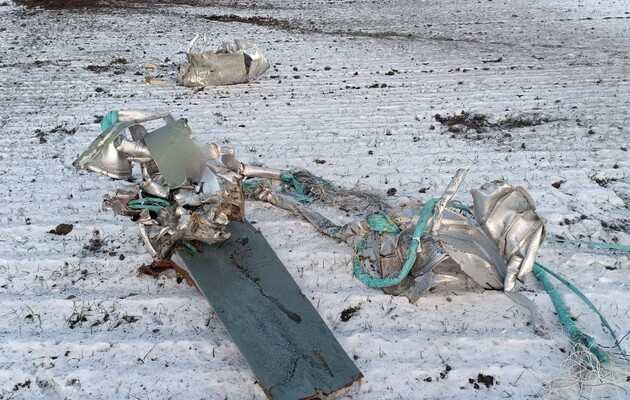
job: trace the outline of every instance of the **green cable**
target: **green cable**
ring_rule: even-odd
[[[372,288],[383,288],[398,285],[406,278],[415,262],[418,248],[428,221],[433,213],[433,208],[439,199],[435,198],[430,200],[422,207],[418,221],[416,225],[408,251],[407,258],[399,274],[395,277],[382,278],[374,277],[368,274],[362,269],[359,254],[365,247],[365,240],[362,240],[357,247],[355,255],[353,259],[353,267],[356,277],[364,284]]]
[[[608,329],[609,333],[614,340],[616,346],[621,352],[622,356],[627,357],[620,345],[620,342],[618,338],[613,329],[601,312],[597,308],[583,293],[572,284],[554,271],[550,270],[539,263],[535,261],[534,268],[534,272],[537,277],[536,270],[539,269],[549,274],[558,280],[562,283],[580,298],[594,313],[598,315],[602,324]]]
[[[128,201],[127,204],[131,209],[136,210],[148,209],[148,210],[157,212],[164,208],[169,207],[170,203],[164,199],[152,197],[146,197]]]
[[[427,224],[433,213],[433,209],[440,199],[433,198],[422,207],[417,224],[412,237],[412,241],[409,247],[406,260],[400,272],[396,277],[380,278],[371,276],[362,269],[359,254],[364,250],[366,245],[365,240],[362,240],[357,247],[353,261],[353,269],[356,277],[363,283],[372,288],[383,288],[398,285],[407,277],[416,260],[419,243]],[[384,214],[379,214],[368,217],[368,223],[371,229],[377,232],[399,233],[400,229]],[[451,203],[449,207],[467,212],[472,215],[472,210],[468,206],[458,203]]]
[[[609,243],[578,240],[568,239],[555,239],[559,242],[564,242],[581,245],[585,245],[591,247],[602,248],[630,252],[630,246],[626,245],[613,244]]]
[[[464,211],[469,214],[472,215],[473,215],[473,213],[472,209],[468,206],[467,205],[455,202],[453,202],[449,204],[448,207],[451,208]]]
[[[592,337],[582,332],[572,318],[562,298],[544,272],[551,272],[538,263],[535,263],[533,269],[534,274],[544,287],[552,301],[557,312],[560,321],[569,335],[571,342],[582,344],[602,363],[606,363],[610,361],[610,357],[595,341]],[[557,275],[551,274],[555,277]]]

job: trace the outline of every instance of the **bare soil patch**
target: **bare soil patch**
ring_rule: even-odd
[[[549,118],[541,114],[535,113],[521,113],[505,115],[494,120],[490,117],[482,113],[463,110],[459,113],[455,113],[446,115],[435,114],[434,118],[454,137],[458,134],[462,134],[464,138],[478,140],[486,138],[483,134],[494,132],[503,132],[503,136],[507,137],[511,137],[508,131],[514,129],[538,126],[550,122]]]
[[[51,10],[89,10],[112,9],[120,9],[147,8],[153,6],[180,5],[197,5],[212,4],[208,1],[196,0],[171,0],[167,1],[161,0],[148,0],[144,1],[138,0],[131,0],[127,1],[119,0],[17,0],[16,3],[30,8],[39,8]]]

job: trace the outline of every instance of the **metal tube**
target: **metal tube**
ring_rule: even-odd
[[[455,176],[451,181],[444,192],[439,201],[437,205],[437,209],[434,213],[434,219],[431,231],[432,235],[436,236],[438,231],[440,228],[442,220],[442,215],[448,204],[456,193],[459,187],[462,183],[466,175],[467,171],[466,169],[458,169]]]
[[[135,161],[142,162],[147,162],[152,160],[149,150],[142,142],[138,141],[130,141],[124,138],[116,145],[116,149],[120,152],[124,153],[131,159]]]

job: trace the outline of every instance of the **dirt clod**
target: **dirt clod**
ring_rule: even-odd
[[[476,379],[474,378],[470,378],[469,377],[468,382],[473,385],[473,388],[478,389],[482,388],[481,387],[480,385],[485,385],[486,388],[490,388],[492,386],[496,383],[494,377],[490,375],[486,375],[482,373],[479,373]]]
[[[58,235],[66,235],[71,232],[73,228],[73,224],[67,224],[64,223],[57,225],[55,229],[50,230],[48,233],[50,233]]]
[[[343,322],[347,322],[350,319],[360,310],[359,306],[355,307],[350,307],[342,311],[341,314],[340,318]]]
[[[30,388],[31,382],[31,380],[26,380],[22,383],[19,383],[15,384],[13,388],[13,392],[15,392],[21,389],[22,388]]]
[[[488,388],[494,384],[494,377],[490,375],[486,375],[481,373],[479,373],[477,378],[477,382],[482,383]]]
[[[444,126],[446,126],[450,132],[459,133],[464,129],[468,130],[471,129],[477,132],[483,132],[488,125],[487,116],[482,114],[465,111],[461,111],[461,113],[457,114],[442,116],[441,114],[437,114],[434,116],[436,120]]]
[[[440,380],[441,379],[445,379],[448,375],[452,368],[450,365],[446,364],[444,370],[439,373]]]
[[[492,59],[482,60],[482,63],[499,63],[503,61],[503,57],[499,57],[495,59]]]
[[[45,133],[39,129],[38,128],[35,132],[40,144],[44,144],[48,142],[48,141],[46,138],[46,133]]]
[[[100,251],[103,245],[103,241],[98,230],[95,230],[92,237],[89,241],[84,247],[84,249],[93,252],[95,252]]]

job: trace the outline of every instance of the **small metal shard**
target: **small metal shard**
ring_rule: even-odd
[[[444,211],[452,199],[463,182],[467,172],[468,171],[464,169],[460,169],[456,171],[456,175],[449,184],[440,199],[434,212],[434,218],[431,231],[434,237],[440,229]]]

